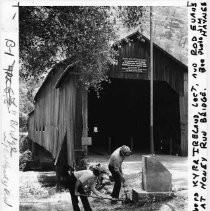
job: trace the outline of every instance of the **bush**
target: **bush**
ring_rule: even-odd
[[[22,133],[20,135],[19,147],[19,151],[20,153],[24,153],[25,151],[30,150],[30,146],[29,148],[30,145],[29,140],[27,136],[27,133],[26,135]]]
[[[19,160],[19,170],[24,171],[27,165],[27,163],[32,161],[32,152],[29,150],[24,151],[21,155],[20,153]]]
[[[19,114],[19,123],[20,131],[27,131],[27,119],[28,119],[27,115],[20,111]]]

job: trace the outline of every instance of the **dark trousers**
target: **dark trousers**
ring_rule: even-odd
[[[113,168],[110,164],[108,167],[111,173],[115,183],[113,188],[112,195],[111,193],[112,198],[119,198],[119,195],[121,187],[121,178],[119,174],[119,173],[114,170],[114,166]]]
[[[73,174],[69,176],[67,180],[67,186],[70,192],[72,201],[73,209],[75,211],[80,211],[80,209],[78,205],[79,201],[78,200],[78,196],[75,195],[75,185],[77,180],[75,176],[73,175],[75,174]],[[92,210],[89,203],[88,198],[84,196],[80,196],[80,198],[81,200],[85,211],[92,211]],[[78,189],[78,192],[81,194],[85,194],[84,190],[81,184]]]

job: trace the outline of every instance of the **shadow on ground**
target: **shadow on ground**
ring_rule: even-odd
[[[52,187],[55,187],[56,185],[56,177],[55,172],[44,172],[38,176],[38,181],[41,185],[43,187],[47,187],[45,188],[50,187],[48,188]]]

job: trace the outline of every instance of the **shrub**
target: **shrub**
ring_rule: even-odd
[[[19,148],[19,152],[22,153],[23,153],[28,150],[30,150],[29,144],[30,146],[29,140],[27,136],[28,135],[22,134],[20,134]]]
[[[21,131],[27,131],[27,115],[20,111],[19,114],[19,126]]]
[[[21,155],[20,153],[19,160],[19,170],[24,171],[27,165],[27,163],[32,161],[32,152],[29,150],[24,151]]]

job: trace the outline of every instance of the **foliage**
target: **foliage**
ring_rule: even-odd
[[[20,81],[19,93],[20,99],[20,109],[24,114],[28,114],[29,112],[33,110],[34,107],[33,102],[34,93],[36,92],[37,85],[33,80],[29,79],[27,81],[21,80]]]
[[[32,152],[29,150],[24,151],[21,155],[20,153],[19,160],[19,170],[23,171],[25,168],[28,162],[32,161]]]
[[[118,16],[117,16],[119,20],[121,20],[125,28],[130,29],[137,27],[142,31],[142,27],[144,23],[143,24],[144,20],[143,17],[146,10],[146,7],[140,6],[123,6],[118,8]]]
[[[19,150],[20,153],[24,153],[25,151],[29,150],[29,140],[27,136],[27,132],[26,134],[21,134],[20,132]]]
[[[153,36],[154,42],[176,58],[182,62],[187,65],[187,7],[160,7],[156,7],[152,7],[153,11],[152,22],[153,20]],[[122,22],[122,23],[126,29],[127,27],[130,31],[134,31],[138,30],[143,33],[146,37],[150,38],[150,7],[121,7],[118,13],[118,17]]]
[[[21,111],[19,113],[19,127],[21,132],[26,132],[27,130],[27,115]]]
[[[23,131],[27,131],[27,115],[34,109],[34,105],[33,102],[34,96],[42,81],[42,77],[39,77],[39,80],[34,80],[34,77],[31,77],[26,80],[20,79],[19,88],[19,98],[20,96],[19,105],[20,111],[19,115],[19,119],[20,131],[25,132]]]
[[[20,74],[21,78],[27,79],[32,76],[36,79],[42,74],[46,72],[56,63],[67,58],[71,64],[74,60],[79,61],[80,79],[85,85],[90,86],[97,87],[97,84],[107,79],[106,74],[109,63],[114,61],[114,53],[111,49],[111,42],[115,40],[116,37],[113,28],[112,20],[109,18],[110,12],[110,7],[81,7],[76,6],[72,7],[20,7],[20,57],[21,69]]]

